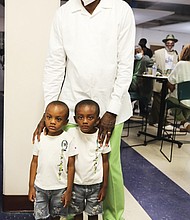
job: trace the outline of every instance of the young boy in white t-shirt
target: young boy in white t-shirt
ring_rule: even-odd
[[[68,213],[68,205],[71,199],[74,175],[74,171],[75,155],[78,154],[76,146],[73,141],[73,137],[62,129],[68,122],[69,111],[68,107],[65,103],[58,101],[52,101],[47,107],[45,111],[45,125],[46,131],[48,131],[47,135],[41,134],[40,140],[38,143],[37,139],[34,144],[33,157],[31,162],[30,171],[29,188],[28,197],[30,201],[34,202],[34,215],[35,219],[50,219],[59,220],[61,215],[65,220]]]
[[[94,101],[87,99],[88,100],[83,100],[78,103],[75,108],[75,114],[74,118],[78,126],[74,128],[71,128],[67,131],[75,137],[76,144],[79,152],[75,159],[75,173],[73,190],[71,204],[70,202],[69,213],[74,215],[74,220],[83,220],[83,210],[87,213],[89,220],[98,220],[98,214],[102,214],[102,202],[106,195],[106,191],[108,183],[108,175],[109,169],[108,154],[111,150],[109,146],[100,146],[97,141],[99,117],[99,111],[100,113],[99,105]]]

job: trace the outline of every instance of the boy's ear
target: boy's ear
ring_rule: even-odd
[[[69,119],[65,120],[64,126],[65,125],[67,125],[69,121]]]
[[[76,118],[76,116],[73,116],[76,123],[77,123]]]
[[[98,117],[97,122],[96,120],[95,127],[97,127],[99,125],[100,121],[100,117]]]

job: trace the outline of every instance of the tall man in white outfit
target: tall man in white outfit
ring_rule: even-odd
[[[132,78],[133,70],[135,35],[135,24],[133,12],[129,5],[124,0],[70,0],[59,8],[56,13],[52,26],[50,38],[49,51],[45,68],[44,83],[43,81],[45,106],[51,101],[57,99],[60,91],[60,99],[68,105],[71,112],[70,117],[70,123],[74,123],[73,116],[74,107],[76,103],[83,99],[91,99],[97,102],[100,106],[100,116],[101,118],[98,139],[101,144],[105,138],[107,144],[110,140],[112,150],[109,158],[110,166],[108,189],[106,199],[104,202],[104,220],[121,220],[124,208],[124,190],[120,159],[120,143],[123,124],[132,114],[132,110],[130,98],[128,91]],[[43,117],[34,134],[39,137],[43,127]],[[61,90],[62,82],[63,86]],[[65,75],[65,80],[63,81]]]

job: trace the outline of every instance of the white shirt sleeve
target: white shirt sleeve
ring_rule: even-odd
[[[60,13],[61,13],[60,9],[58,9],[55,15],[52,26],[50,34],[49,49],[48,54],[45,65],[45,70],[43,83],[44,93],[45,107],[50,102],[58,99],[58,96],[60,92],[65,73],[66,59],[66,55],[64,49],[62,40],[61,23],[61,18]]]
[[[68,155],[69,157],[73,156],[78,155],[78,149],[76,145],[76,142],[74,141],[74,137],[71,142],[70,142]]]
[[[33,146],[33,154],[34,156],[38,156],[39,152],[39,143],[36,138],[34,145]]]
[[[177,80],[177,72],[179,71],[178,68],[179,64],[176,65],[176,66],[169,75],[168,77],[168,81],[172,84],[174,85],[174,84],[178,83]]]
[[[121,107],[121,101],[123,96],[128,90],[131,83],[133,72],[134,56],[135,34],[135,23],[134,16],[132,10],[128,5],[129,4],[124,3],[124,6],[122,11],[121,12],[121,21],[119,29],[118,38],[118,51],[117,55],[118,61],[117,74],[116,79],[114,85],[113,91],[111,95],[111,100],[109,105],[107,111],[114,113],[117,115],[119,114]]]
[[[111,147],[109,146],[103,146],[102,153],[102,154],[106,154],[110,152],[111,152]]]

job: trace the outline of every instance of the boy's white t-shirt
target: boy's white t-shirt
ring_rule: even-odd
[[[61,189],[67,187],[67,171],[68,157],[73,156],[78,154],[78,151],[76,145],[74,145],[73,138],[71,135],[66,132],[63,132],[63,133],[57,136],[53,136],[45,135],[42,133],[40,137],[40,142],[36,141],[35,142],[33,150],[33,155],[39,156],[38,157],[38,165],[36,177],[35,181],[35,185],[42,189],[47,190],[52,190]]]
[[[98,134],[98,130],[96,133],[90,134],[83,133],[78,127],[74,127],[76,128],[71,128],[67,131],[73,135],[76,143],[77,148],[79,153],[78,154],[75,158],[75,175],[74,182],[75,184],[84,185],[90,185],[100,183],[103,181],[103,171],[102,154],[110,153],[111,149],[112,148],[105,146],[100,147],[100,146],[97,141]]]

